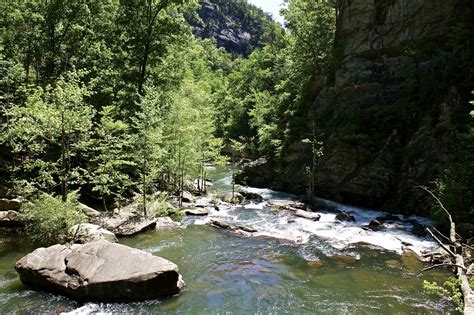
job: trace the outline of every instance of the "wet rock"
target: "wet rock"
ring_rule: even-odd
[[[411,233],[419,237],[426,237],[427,235],[427,233],[424,226],[416,222],[413,222],[412,225]]]
[[[368,229],[374,231],[378,231],[382,229],[383,225],[381,222],[376,219],[375,219],[371,221],[370,222],[366,227]]]
[[[248,201],[261,202],[265,201],[264,200],[262,196],[256,193],[242,191],[238,192]]]
[[[232,225],[221,221],[215,220],[211,220],[208,224],[214,227],[226,230],[228,230],[236,234],[244,236],[250,236],[254,233],[258,231],[256,230],[248,227],[237,225]]]
[[[286,200],[270,200],[268,203],[269,206],[275,209],[280,210],[294,211],[295,212],[299,210],[306,210],[306,204],[302,203],[302,202]]]
[[[243,203],[244,199],[245,199],[243,195],[238,192],[233,192],[235,193],[230,192],[226,192],[221,195],[221,199],[223,202],[230,203],[239,204]]]
[[[160,217],[156,219],[156,229],[167,228],[180,227],[182,223],[174,221],[169,217]]]
[[[23,227],[24,223],[20,220],[18,216],[18,212],[13,210],[9,210],[7,211],[0,211],[0,227],[14,228],[19,227]]]
[[[0,201],[0,211],[11,210],[18,210],[21,208],[22,204],[21,200],[19,199],[11,199],[1,198]]]
[[[319,221],[321,217],[319,214],[302,210],[298,210],[295,212],[295,216],[296,216],[308,219],[315,221]]]
[[[68,232],[69,238],[72,242],[82,244],[91,242],[95,241],[104,240],[114,243],[118,241],[114,233],[100,227],[101,226],[85,223],[87,224],[79,224],[74,226],[70,228]]]
[[[81,245],[77,244],[69,248],[63,245],[56,245],[46,248],[40,248],[25,256],[16,263],[15,268],[20,275],[21,282],[43,290],[60,292],[80,301],[121,301],[154,299],[160,297],[178,294],[184,285],[176,265],[168,260],[153,255],[149,253],[122,245],[102,240]]]
[[[156,228],[156,219],[148,218],[132,213],[118,213],[103,219],[101,226],[119,236],[130,236],[144,231]]]
[[[186,215],[191,216],[207,216],[209,213],[209,211],[203,208],[196,208],[194,209],[186,209],[184,210]]]
[[[356,221],[354,216],[352,214],[345,212],[342,211],[337,214],[335,219],[339,221],[346,222],[354,222]]]

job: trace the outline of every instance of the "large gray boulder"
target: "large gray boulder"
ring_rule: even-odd
[[[25,256],[16,263],[15,268],[20,275],[21,282],[36,288],[63,293],[79,301],[117,301],[144,300],[173,295],[179,293],[184,284],[175,264],[163,258],[155,256],[149,253],[122,245],[102,240],[81,245],[76,244],[69,248],[63,245],[56,245],[46,248],[40,248]]]
[[[109,241],[114,243],[118,241],[115,234],[97,225],[87,223],[83,224],[79,224],[75,225],[69,229],[68,233],[69,237],[73,242],[78,243],[86,243],[95,241],[104,240]]]

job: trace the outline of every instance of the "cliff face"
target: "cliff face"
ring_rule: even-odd
[[[321,195],[346,202],[372,207],[393,207],[402,211],[418,209],[422,207],[416,186],[429,184],[436,176],[435,164],[446,159],[454,132],[462,129],[468,110],[468,94],[473,87],[472,34],[468,25],[473,19],[472,2],[453,0],[344,0],[339,2],[339,12],[336,37],[336,51],[337,61],[333,81],[320,95],[314,105],[320,116],[325,118],[320,122],[327,134],[325,155],[319,166],[316,186]]]
[[[279,28],[269,15],[265,13],[260,9],[240,0],[199,0],[200,7],[198,13],[201,21],[190,20],[189,22],[193,27],[193,33],[202,38],[215,38],[218,47],[223,47],[229,52],[247,56],[257,47],[262,47]]]

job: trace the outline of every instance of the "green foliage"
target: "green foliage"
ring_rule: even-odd
[[[68,229],[74,225],[84,223],[85,217],[81,210],[78,206],[76,193],[70,193],[66,201],[61,200],[61,198],[46,194],[42,194],[30,203],[26,205],[24,211],[20,213],[20,218],[26,222],[25,231],[29,238],[35,242],[45,246],[55,243],[61,243],[65,241]]]
[[[463,301],[463,296],[461,290],[461,284],[460,280],[453,276],[448,279],[448,280],[444,282],[443,286],[439,286],[436,282],[429,282],[424,279],[423,286],[424,290],[433,293],[437,293],[443,296],[451,299],[455,302],[457,306],[457,310],[462,311],[464,302]]]
[[[84,98],[90,95],[89,90],[80,83],[80,73],[70,72],[64,77],[60,77],[54,86],[49,85],[44,89],[38,88],[31,92],[24,104],[14,105],[5,112],[9,122],[5,127],[5,138],[11,148],[13,154],[17,155],[21,161],[13,166],[13,171],[21,181],[21,175],[26,174],[34,178],[34,184],[38,189],[49,190],[60,181],[63,199],[66,198],[68,187],[71,182],[82,183],[85,170],[78,165],[73,165],[72,161],[84,150],[92,127],[92,119],[95,113],[92,107],[84,102]]]
[[[105,210],[107,209],[106,200],[110,198],[119,203],[123,193],[128,187],[132,185],[132,180],[128,172],[128,168],[136,165],[131,158],[132,146],[132,138],[129,133],[129,125],[119,119],[115,119],[116,112],[116,108],[112,106],[107,106],[102,109],[100,120],[96,127],[95,137],[91,141],[90,147],[92,155],[89,160],[89,166],[90,182],[93,186],[92,191],[99,193],[102,198]]]
[[[459,133],[455,135],[455,141],[451,146],[447,161],[439,165],[441,175],[437,182],[441,200],[445,207],[450,210],[454,220],[457,222],[468,223],[474,223],[474,152],[474,119],[471,119],[467,126],[469,128],[463,133]],[[436,219],[441,223],[448,224],[444,215],[439,210],[435,215]]]
[[[181,209],[173,207],[168,201],[169,197],[167,194],[161,194],[152,200],[150,200],[151,204],[150,205],[150,212],[156,217],[169,217],[175,221],[180,221],[185,218],[185,213]]]

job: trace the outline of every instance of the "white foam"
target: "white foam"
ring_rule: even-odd
[[[383,212],[364,209],[339,204],[325,200],[321,200],[325,203],[338,209],[352,214],[357,222],[339,222],[336,218],[336,213],[318,212],[321,216],[319,222],[296,217],[289,211],[281,211],[277,213],[270,211],[265,202],[261,203],[251,203],[242,207],[233,207],[219,211],[211,211],[208,217],[195,219],[194,223],[200,225],[207,224],[212,218],[232,224],[242,224],[258,230],[255,236],[271,237],[285,240],[290,242],[304,244],[310,241],[311,236],[317,237],[336,249],[343,249],[355,243],[365,243],[401,254],[404,248],[409,248],[419,254],[438,247],[433,241],[415,236],[411,232],[412,225],[406,221],[398,221],[391,223],[385,223],[382,230],[375,232],[364,228],[369,222],[377,217],[387,215]],[[269,189],[263,189],[248,187],[243,187],[246,191],[262,195],[265,199],[272,198],[296,200],[296,196],[275,192]],[[424,225],[431,225],[431,221],[426,218],[412,216],[408,219]]]

